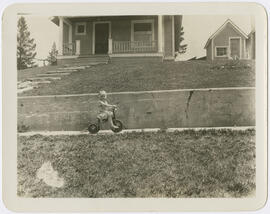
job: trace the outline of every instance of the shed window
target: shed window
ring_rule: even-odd
[[[220,57],[225,56],[227,56],[227,47],[217,47],[216,50],[216,56]]]
[[[86,23],[76,23],[76,34],[79,35],[85,35],[86,33]]]

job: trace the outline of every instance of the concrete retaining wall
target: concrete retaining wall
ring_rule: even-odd
[[[108,98],[110,102],[119,106],[118,117],[125,124],[125,128],[159,128],[182,127],[240,126],[251,126],[255,125],[255,89],[228,89],[226,90],[214,89],[212,90],[191,90],[138,93],[121,93],[109,94]],[[58,130],[82,130],[86,128],[89,121],[95,121],[97,110],[97,96],[92,94],[87,95],[63,96],[24,97],[18,99],[18,125],[24,125],[29,126],[30,130],[36,131],[43,130],[57,131]]]

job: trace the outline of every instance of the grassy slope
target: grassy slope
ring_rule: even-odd
[[[20,95],[43,95],[66,94],[95,93],[102,89],[103,89],[109,92],[130,91],[155,90],[180,89],[189,88],[202,88],[225,87],[255,86],[255,73],[254,68],[241,65],[232,69],[227,67],[221,69],[213,64],[203,61],[189,61],[187,62],[170,62],[158,63],[142,62],[144,63],[133,62],[123,63],[125,62],[112,63],[105,65],[99,65],[77,73],[74,73],[65,77],[59,81],[55,81],[50,84],[44,84],[40,86],[40,88],[26,92]]]
[[[18,70],[17,80],[20,81],[28,79],[26,78],[31,78],[36,76],[38,74],[46,73],[48,71],[53,71],[60,67],[63,67],[61,66],[47,66],[43,67],[38,67],[21,70]]]
[[[255,192],[255,130],[239,131],[218,131],[210,130],[208,131],[189,131],[170,133],[136,133],[115,135],[79,136],[56,136],[46,137],[42,136],[18,137],[18,195],[34,197],[243,197]],[[59,189],[50,187],[35,178],[37,169],[41,166],[44,161],[51,161],[54,168],[65,181],[65,186]]]

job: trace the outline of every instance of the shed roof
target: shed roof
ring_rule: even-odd
[[[240,28],[229,19],[227,19],[224,24],[220,27],[219,27],[217,31],[210,36],[206,43],[204,47],[204,49],[209,45],[210,41],[214,38],[225,28],[228,23],[229,23],[242,35],[247,39],[248,37]]]
[[[255,34],[255,30],[253,29],[248,35],[249,39],[253,33],[254,34]]]

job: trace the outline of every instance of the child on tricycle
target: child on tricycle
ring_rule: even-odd
[[[96,133],[100,130],[100,126],[102,122],[104,122],[109,121],[111,128],[112,131],[116,132],[120,132],[123,128],[122,122],[121,121],[116,119],[115,112],[117,108],[116,107],[118,106],[109,104],[107,100],[107,93],[103,90],[101,91],[100,91],[98,95],[99,97],[98,105],[98,109],[99,111],[97,116],[98,122],[97,124],[90,124],[88,127],[89,132],[92,133]]]

